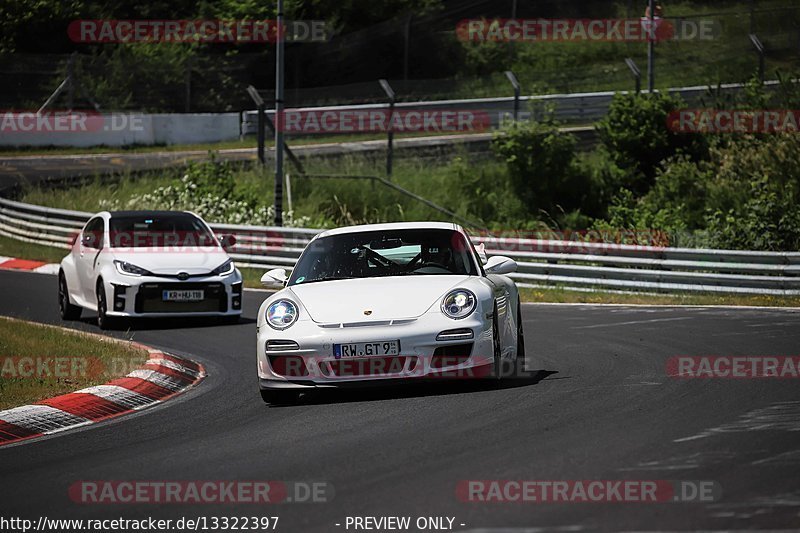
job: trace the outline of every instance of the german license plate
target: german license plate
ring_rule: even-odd
[[[196,301],[200,301],[204,299],[204,290],[162,290],[162,300],[165,301],[187,302]]]
[[[333,344],[333,354],[336,359],[351,357],[380,356],[392,356],[399,355],[400,345],[399,339],[391,341],[380,341],[365,343],[357,343]]]

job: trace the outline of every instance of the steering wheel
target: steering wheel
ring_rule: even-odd
[[[423,268],[430,267],[440,268],[441,269],[447,272],[452,272],[449,268],[442,264],[434,262],[425,262],[414,268],[414,271],[417,271]]]
[[[398,266],[397,264],[372,250],[368,248],[363,246],[359,246],[366,254],[367,261],[370,262],[376,266],[386,269],[390,269]]]

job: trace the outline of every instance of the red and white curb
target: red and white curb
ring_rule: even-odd
[[[207,374],[201,364],[154,349],[132,341],[131,346],[149,351],[149,358],[142,367],[106,384],[90,387],[28,405],[0,411],[0,446],[27,439],[31,439],[94,423],[143,409],[160,403],[197,385]]]
[[[59,264],[55,263],[48,263],[41,261],[30,260],[0,256],[0,269],[7,270],[18,270],[36,272],[48,274],[57,274],[59,269]]]

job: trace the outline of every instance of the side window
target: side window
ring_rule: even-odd
[[[103,235],[104,223],[103,219],[98,217],[89,221],[84,229],[82,237],[82,244],[88,248],[99,249],[103,248]]]

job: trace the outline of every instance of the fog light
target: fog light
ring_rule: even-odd
[[[126,291],[127,287],[122,285],[112,284],[114,291],[114,301],[113,305],[115,310],[124,310],[125,306]]]

